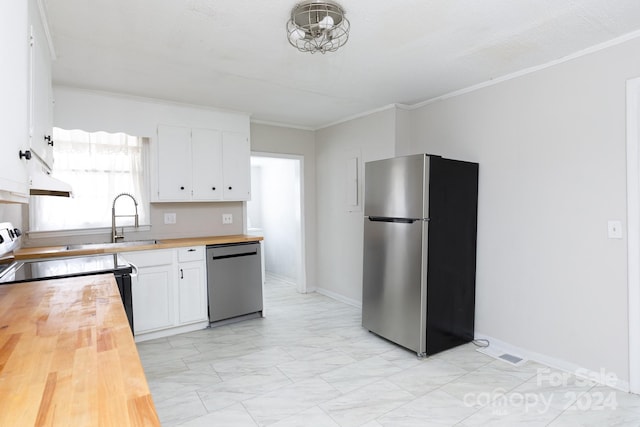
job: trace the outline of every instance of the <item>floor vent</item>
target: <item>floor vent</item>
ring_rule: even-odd
[[[500,360],[501,360],[514,366],[520,366],[527,362],[527,360],[523,358],[506,352],[498,348],[492,346],[479,348],[478,347],[477,351]]]

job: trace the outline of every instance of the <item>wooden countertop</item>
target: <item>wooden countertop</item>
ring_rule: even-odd
[[[0,425],[25,426],[156,426],[160,425],[113,274],[5,285],[0,286],[0,397]]]
[[[196,237],[158,240],[158,243],[152,244],[132,245],[128,242],[116,243],[92,244],[83,245],[81,248],[69,249],[65,246],[32,247],[19,249],[12,254],[16,260],[38,259],[55,257],[93,255],[98,254],[172,248],[190,246],[196,245],[200,246],[205,245],[234,243],[255,242],[263,240],[263,236],[243,235],[237,235]]]

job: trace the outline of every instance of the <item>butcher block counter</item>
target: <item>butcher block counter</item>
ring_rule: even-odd
[[[156,426],[160,425],[114,277],[109,274],[23,283],[0,286],[0,397],[0,426],[6,426]]]
[[[129,241],[114,243],[90,244],[65,246],[32,247],[19,249],[13,253],[13,257],[17,260],[39,259],[52,257],[71,256],[79,256],[112,253],[145,250],[162,249],[192,246],[198,245],[199,246],[219,244],[254,242],[263,240],[263,236],[243,235],[236,235],[197,237],[155,240],[153,241]]]

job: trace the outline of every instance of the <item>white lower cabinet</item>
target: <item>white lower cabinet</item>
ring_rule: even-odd
[[[178,248],[178,257],[180,278],[178,283],[179,303],[179,324],[185,324],[208,320],[207,305],[206,271],[205,260],[205,248],[201,246],[202,247]]]
[[[132,285],[132,291],[134,318],[134,329],[136,334],[172,327],[174,325],[173,282],[173,265],[161,266],[139,267],[138,275],[136,283]]]
[[[126,252],[122,254],[123,258],[136,267],[137,274],[132,277],[132,286],[134,329],[136,341],[142,341],[204,328],[208,325],[205,254],[204,245],[186,248]]]

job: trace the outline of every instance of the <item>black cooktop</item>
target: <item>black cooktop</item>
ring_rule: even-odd
[[[79,276],[92,275],[108,273],[120,274],[131,273],[132,269],[131,265],[127,263],[117,254],[109,254],[107,255],[98,255],[68,258],[58,258],[50,260],[26,261],[21,261],[15,262],[3,272],[0,278],[0,284],[5,284]]]

